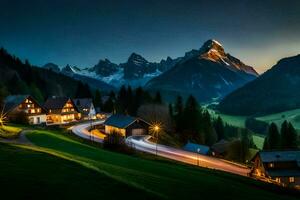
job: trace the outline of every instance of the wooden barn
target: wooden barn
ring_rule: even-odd
[[[116,114],[111,116],[104,122],[105,128],[105,132],[106,134],[110,134],[114,132],[118,133],[125,137],[137,135],[144,135],[148,134],[150,124],[145,121],[139,118],[118,114]]]
[[[81,118],[81,116],[80,112],[73,101],[69,98],[65,97],[54,97],[47,99],[47,100],[44,105],[44,106],[47,110],[47,124],[62,124],[72,122],[77,120]]]
[[[278,183],[287,186],[300,187],[300,151],[262,151],[257,153],[255,157],[252,160],[254,164],[253,168],[251,172],[251,175],[258,178],[267,179]]]
[[[21,115],[22,111],[26,116],[29,124],[39,124],[46,123],[46,111],[34,98],[29,95],[11,95],[6,98],[4,102],[4,113],[6,113],[7,119],[13,121],[15,120]]]

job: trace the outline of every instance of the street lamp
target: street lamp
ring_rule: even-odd
[[[160,127],[157,125],[154,126],[154,131],[155,131],[157,135],[156,148],[156,157],[158,154],[158,145],[159,135]]]
[[[201,149],[199,147],[197,150],[197,166],[199,166],[199,154],[201,151]]]
[[[90,125],[90,140],[93,141],[93,137],[92,133],[93,127],[93,120],[90,114],[89,113]]]
[[[154,134],[152,135],[156,135],[156,148],[155,146],[156,150],[156,155],[158,155],[158,147],[159,133],[161,130],[161,123],[156,122],[152,124],[149,128],[150,132]]]
[[[5,122],[6,122],[6,113],[3,112],[3,109],[2,112],[0,114],[0,127],[3,127]]]

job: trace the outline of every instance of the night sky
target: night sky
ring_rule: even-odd
[[[247,0],[231,1],[207,1],[192,1],[184,0],[180,1],[148,0],[131,1],[129,0],[111,1],[72,0],[68,1],[58,0],[23,0],[0,0],[0,44],[10,52],[24,59],[27,58],[32,64],[43,65],[48,62],[53,62],[62,66],[69,64],[84,67],[90,67],[97,63],[100,58],[107,58],[116,63],[125,62],[132,51],[140,54],[150,61],[158,61],[168,56],[177,57],[194,48],[199,48],[208,39],[213,38],[221,42],[227,52],[239,58],[247,64],[253,65],[260,72],[264,71],[269,68],[281,58],[298,54],[300,53],[300,0],[279,0],[251,1]]]

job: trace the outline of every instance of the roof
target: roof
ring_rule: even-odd
[[[300,165],[300,151],[259,151],[258,154],[263,162],[284,162],[295,161],[299,163]]]
[[[72,100],[70,101],[75,105],[71,98],[65,97],[50,97],[52,98],[48,98],[44,104],[44,107],[48,110],[52,109],[54,110],[58,109],[62,109],[67,102],[68,100]],[[77,107],[75,106],[74,105],[74,109],[78,112],[79,112]]]
[[[267,172],[269,176],[274,177],[300,177],[300,170],[298,169],[282,169],[274,170],[268,169]]]
[[[104,122],[104,125],[113,126],[119,128],[125,128],[129,126],[129,125],[133,123],[137,120],[139,119],[137,118],[136,118],[129,116],[120,114],[116,114],[111,116]]]
[[[29,95],[10,95],[9,97],[8,95],[4,101],[4,112],[6,113],[13,109],[23,102],[25,99],[29,97]]]
[[[223,153],[227,151],[230,146],[231,143],[228,141],[223,139],[221,140],[213,145],[212,145],[211,149],[217,153]]]
[[[197,144],[189,142],[183,147],[184,150],[197,153],[204,154],[206,155],[206,153],[207,155],[210,149],[208,146]]]
[[[261,151],[257,153],[263,163],[273,163],[284,162],[295,163],[292,165],[287,165],[286,167],[282,168],[283,167],[277,168],[273,168],[267,167],[266,170],[268,175],[272,177],[281,177],[300,176],[300,151]]]
[[[77,108],[82,112],[84,108],[89,109],[90,109],[91,105],[93,104],[93,100],[90,98],[76,98],[78,99],[73,99],[73,101]]]

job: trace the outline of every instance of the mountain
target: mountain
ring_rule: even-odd
[[[161,63],[150,62],[137,53],[132,53],[128,58],[127,62],[119,64],[113,63],[107,59],[101,60],[95,65],[93,67],[89,68],[82,69],[77,67],[72,67],[68,65],[61,70],[61,72],[69,76],[84,77],[89,78],[96,79],[110,85],[117,87],[119,87],[124,84],[126,85],[130,85],[133,87],[143,86],[152,78],[157,76],[165,71],[174,65],[176,61],[170,58],[166,61],[162,60]]]
[[[107,59],[103,59],[105,60],[100,60],[96,65],[88,70],[90,72],[96,72],[94,73],[100,76],[106,77],[114,74],[118,72],[120,69],[118,65],[111,62]]]
[[[176,65],[159,76],[155,77],[146,84],[146,87],[151,90],[159,90],[166,94],[167,97],[174,98],[174,96],[180,94],[184,96],[191,94],[193,95],[202,101],[209,101],[219,99],[248,82],[255,79],[258,75],[254,68],[245,64],[238,59],[225,52],[223,47],[217,40],[207,40],[199,50],[192,50],[186,53],[184,57],[178,59]]]
[[[300,107],[300,55],[282,59],[269,70],[256,79],[228,95],[219,104],[218,108],[221,112],[238,115],[257,115],[274,113],[288,110],[298,108]]]
[[[82,71],[87,71],[87,69],[85,69],[83,70],[76,66],[73,66],[67,65],[60,70],[60,69],[56,64],[50,63],[43,65],[43,68],[49,69],[54,72],[62,74],[87,84],[93,89],[100,89],[103,91],[107,91],[114,90],[116,89],[112,86],[100,80],[81,74]],[[56,69],[56,65],[58,68],[58,70],[53,70]]]
[[[44,65],[43,68],[50,70],[52,70],[54,72],[59,73],[60,71],[60,70],[59,66],[53,63],[48,63]]]

